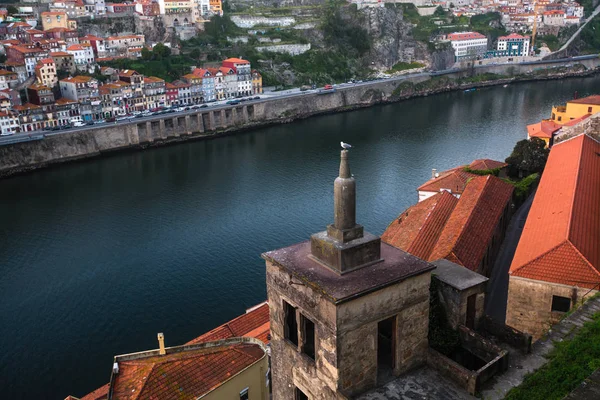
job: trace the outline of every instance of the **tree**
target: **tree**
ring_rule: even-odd
[[[165,59],[169,57],[171,54],[171,49],[163,44],[159,43],[154,46],[152,53],[153,53],[153,58],[157,60]]]
[[[15,7],[11,5],[10,4],[7,8],[7,11],[8,15],[14,15],[19,13],[19,10]]]
[[[514,177],[520,177],[536,172],[541,173],[545,166],[549,152],[544,141],[538,138],[533,138],[529,140],[525,139],[517,142],[510,156],[504,161],[509,164],[508,169],[509,176]]]
[[[147,61],[152,59],[152,52],[145,47],[143,47],[141,51],[141,54],[142,60]]]
[[[197,60],[199,59],[201,54],[199,49],[195,48],[189,53],[189,57],[190,57],[195,60]]]

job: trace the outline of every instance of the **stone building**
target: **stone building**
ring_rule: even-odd
[[[585,134],[554,144],[551,150],[546,166],[529,213],[509,271],[509,285],[506,324],[528,333],[537,339],[576,305],[593,295],[600,287],[600,193],[600,142]]]
[[[350,172],[348,161],[348,150],[342,150],[339,176],[334,183],[334,223],[327,226],[327,230],[312,235],[310,240],[262,254],[266,261],[268,302],[270,308],[273,399],[345,399],[366,391],[426,362],[428,343],[429,288],[433,266],[426,262],[401,250],[381,242],[379,237],[366,232],[355,221],[355,181]]]

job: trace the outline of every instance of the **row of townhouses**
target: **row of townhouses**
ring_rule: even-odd
[[[498,37],[496,50],[488,50],[488,41],[487,37],[477,32],[456,32],[444,36],[443,39],[450,42],[455,54],[455,61],[497,57],[524,57],[530,55],[530,37],[512,33],[506,36]]]
[[[27,88],[28,103],[21,104],[18,93],[9,87],[17,80],[15,72],[0,70],[0,106],[2,111],[0,125],[2,134],[32,131],[70,125],[75,118],[84,122],[96,121],[114,117],[129,116],[145,111],[150,111],[165,107],[184,106],[248,96],[262,93],[262,78],[259,72],[251,69],[249,61],[236,58],[224,60],[220,68],[196,68],[190,73],[171,83],[156,77],[148,77],[133,70],[118,70],[108,67],[102,67],[101,73],[109,77],[107,83],[101,84],[94,77],[79,75],[60,80],[56,79],[56,64],[52,58],[41,59],[35,69],[37,80]]]

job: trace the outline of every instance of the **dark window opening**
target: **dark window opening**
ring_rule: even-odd
[[[475,328],[476,310],[476,294],[475,294],[468,296],[467,301],[466,324],[467,328],[473,329]]]
[[[249,388],[245,388],[240,392],[240,396],[239,399],[242,400],[249,400]]]
[[[283,303],[284,307],[285,329],[285,338],[297,346],[298,344],[298,328],[296,316],[296,308],[292,306],[288,303],[284,301]]]
[[[572,299],[564,297],[558,296],[553,296],[552,299],[552,311],[561,312],[567,312],[570,310],[571,300]]]
[[[301,324],[303,336],[303,341],[302,352],[308,356],[315,361],[315,327],[314,323],[307,318],[301,314]]]
[[[592,107],[588,107],[588,113],[592,113]]]
[[[307,395],[300,390],[300,389],[296,387],[295,392],[295,400],[307,400],[309,399]]]
[[[560,115],[558,118],[559,123],[561,120],[562,122],[562,118]]]
[[[378,383],[383,383],[394,377],[393,376],[393,370],[395,366],[395,354],[396,320],[394,316],[378,323],[377,356],[378,378]]]

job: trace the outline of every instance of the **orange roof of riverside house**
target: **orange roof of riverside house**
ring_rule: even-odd
[[[155,83],[166,82],[162,79],[157,77],[150,76],[148,77],[144,77],[144,82],[147,83]]]
[[[498,37],[498,40],[502,40],[519,39],[523,40],[529,38],[529,36],[524,36],[514,33],[512,33],[506,36],[502,36]]]
[[[108,399],[108,394],[110,386],[108,383],[103,386],[90,393],[79,399],[80,400],[104,400]]]
[[[46,12],[42,12],[41,14],[42,18],[44,16],[49,16],[62,15],[60,16],[66,15],[66,12],[58,11],[48,11]]]
[[[465,171],[465,167],[460,166],[440,173],[439,177],[431,179],[416,189],[420,191],[438,192],[444,189],[448,189],[452,191],[452,193],[462,193],[464,190],[468,179],[476,177],[478,175]]]
[[[61,51],[57,51],[55,52],[51,52],[49,53],[50,57],[74,57],[73,54],[72,54],[65,52]]]
[[[246,311],[246,313],[237,317],[230,321],[192,340],[185,345],[187,345],[236,337],[253,337],[260,340],[266,344],[270,342],[269,335],[270,329],[269,308],[268,303],[265,302]]]
[[[78,76],[66,78],[59,81],[61,82],[80,83],[85,83],[90,81],[95,78],[93,78],[88,76],[84,76],[78,75]]]
[[[592,95],[587,97],[568,101],[566,102],[568,103],[596,105],[600,105],[600,95]]]
[[[223,61],[224,62],[229,62],[241,64],[250,64],[250,62],[246,60],[238,58],[229,58]]]
[[[388,244],[410,253],[424,260],[429,260],[429,257],[447,221],[459,200],[455,196],[445,191],[436,194],[408,208],[395,219],[389,225],[381,237],[381,240]]]
[[[218,388],[225,382],[245,369],[266,357],[266,352],[259,344],[242,342],[240,343],[226,343],[214,346],[207,346],[203,343],[195,345],[168,349],[166,355],[158,355],[158,351],[152,351],[150,356],[142,357],[136,352],[130,359],[126,356],[117,356],[115,359],[119,367],[119,372],[113,375],[113,385],[110,390],[112,398],[122,400],[147,399],[175,400],[186,399],[196,399]]]
[[[77,104],[78,103],[77,101],[67,98],[63,97],[55,101],[56,105]]]
[[[506,207],[512,198],[513,186],[494,176],[488,175],[486,176],[477,176],[469,181],[456,206],[452,212],[429,258],[431,261],[443,258],[477,272],[484,257],[497,225]]]
[[[600,143],[587,135],[583,134],[558,143],[552,148],[514,256],[509,272],[513,276],[574,286],[593,288],[600,282],[600,185]]]
[[[138,75],[140,74],[136,71],[131,69],[127,70],[127,69],[119,72],[119,76],[124,76],[129,77],[134,75]]]
[[[14,72],[10,71],[4,69],[0,69],[0,76],[7,75],[18,75]]]
[[[477,32],[462,32],[460,33],[452,33],[447,35],[447,39],[451,41],[469,40],[476,39],[484,39],[487,37]]]
[[[560,125],[551,120],[543,120],[540,122],[535,124],[527,125],[528,137],[546,138],[552,138],[554,133],[561,129],[562,125]]]
[[[472,162],[468,167],[472,170],[476,170],[481,171],[504,168],[508,166],[508,164],[504,162],[488,159],[477,159]]]

